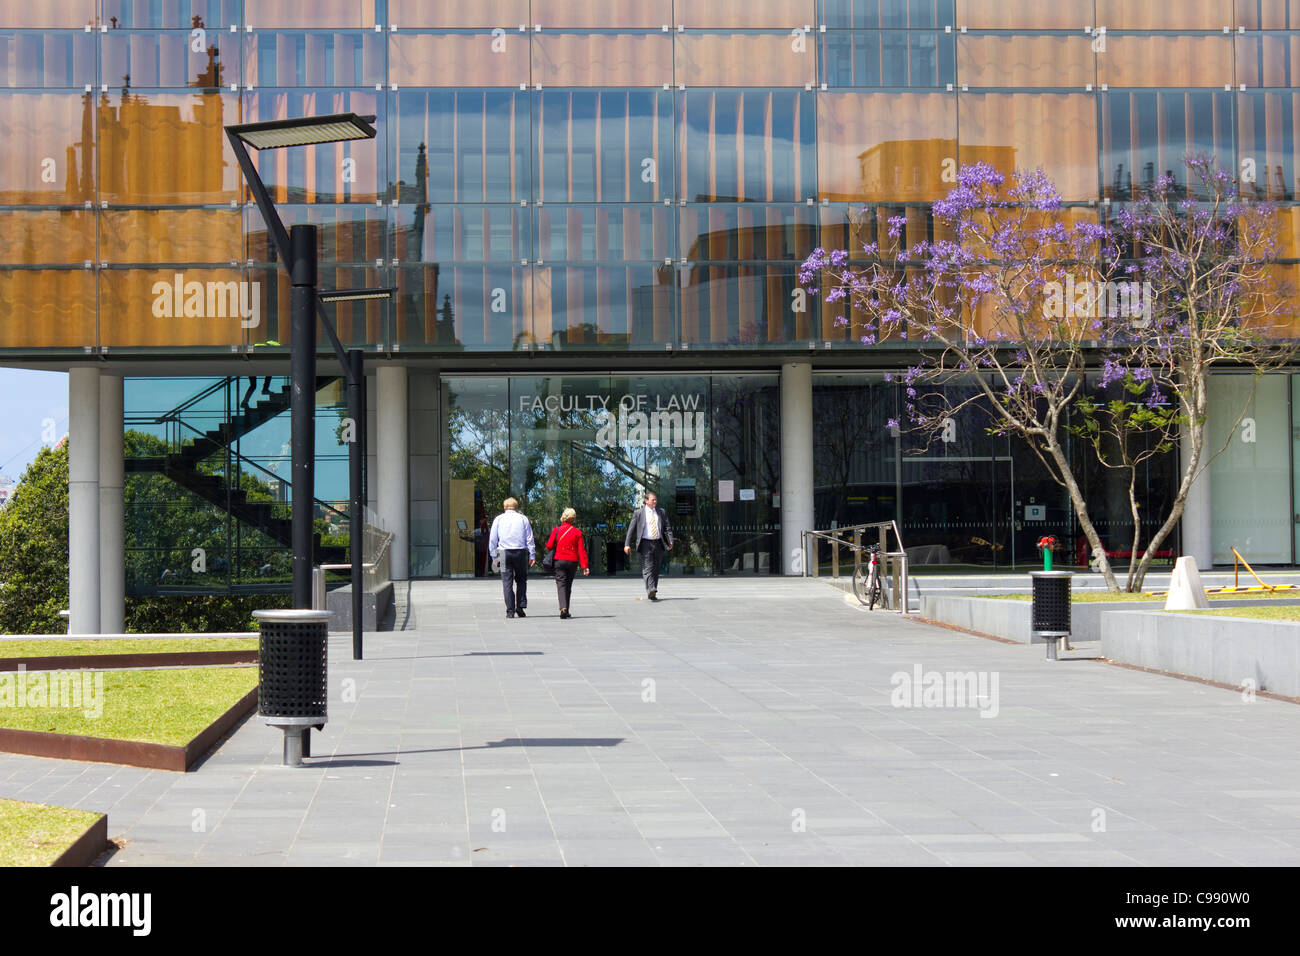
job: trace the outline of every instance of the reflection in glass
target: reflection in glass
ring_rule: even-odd
[[[354,112],[361,116],[378,115],[375,126],[379,134],[374,138],[285,149],[250,151],[259,173],[274,203],[374,203],[387,189],[385,98],[373,91],[353,90],[310,91],[262,89],[245,96],[246,122],[261,122],[296,117]],[[228,164],[237,171],[233,156]]]
[[[0,32],[0,87],[16,88],[80,88],[95,81],[95,50],[94,35],[81,32],[11,32]],[[0,20],[0,24],[8,25],[8,21]]]
[[[0,92],[0,128],[5,131],[5,165],[3,178],[0,182],[0,204],[7,205],[83,203],[95,196],[94,155],[94,110],[92,94]]]
[[[518,202],[529,198],[531,191],[529,156],[529,104],[526,92],[503,90],[436,90],[432,91],[402,91],[397,96],[398,198],[407,203],[490,202]]]
[[[672,93],[660,91],[590,91],[544,90],[535,101],[534,133],[537,153],[538,197],[545,202],[655,202],[670,195],[672,176]]]
[[[819,191],[822,197],[835,201],[907,202],[936,200],[945,196],[953,184],[957,157],[955,100],[951,95],[907,93],[892,94],[822,93],[818,103],[818,135]]]
[[[222,55],[223,35],[217,32],[210,35],[192,35],[186,32],[152,32],[116,31],[103,35],[101,70],[104,80],[122,84],[123,88],[191,87],[215,89],[238,81],[238,38],[226,41],[226,54]]]
[[[1102,95],[1102,119],[1103,195],[1120,201],[1151,187],[1160,175],[1170,175],[1181,188],[1189,188],[1185,157],[1198,154],[1209,156],[1221,167],[1231,169],[1233,164],[1232,113],[1232,94],[1223,91],[1171,92],[1140,91],[1126,92],[1112,90]]]
[[[371,31],[343,32],[278,32],[253,33],[245,38],[244,84],[250,86],[278,86],[341,87],[372,86],[383,83],[386,75],[384,34]]]
[[[942,33],[890,31],[852,32],[829,31],[821,37],[821,79],[831,87],[944,87],[955,82],[953,37]]]
[[[1300,182],[1295,164],[1300,126],[1297,122],[1300,100],[1294,92],[1251,92],[1238,95],[1236,102],[1238,114],[1238,166],[1242,193],[1259,199],[1288,200],[1295,199]]]
[[[813,194],[816,173],[815,164],[816,120],[812,93],[791,90],[690,90],[678,94],[678,147],[682,157],[680,197],[695,202],[799,202]]]
[[[820,21],[830,29],[880,29],[939,28],[956,23],[953,13],[953,0],[820,0]]]

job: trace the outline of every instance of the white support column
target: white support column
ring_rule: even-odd
[[[814,529],[814,465],[812,381],[812,368],[810,362],[783,364],[780,381],[781,519],[784,574],[802,574],[805,557],[802,552],[801,532]]]
[[[409,573],[409,533],[408,378],[406,367],[384,364],[377,367],[376,378],[377,389],[375,450],[375,469],[372,478],[376,489],[377,513],[388,531],[394,534],[390,552],[390,576],[395,581],[407,580]]]
[[[100,376],[99,505],[100,563],[100,628],[104,634],[124,633],[125,557],[124,548],[123,377],[104,373]]]
[[[71,368],[69,377],[69,634],[100,634],[100,565],[101,559],[99,526],[100,424],[100,373],[98,368]]]
[[[1213,542],[1211,477],[1208,467],[1189,489],[1182,518],[1182,554],[1192,556],[1200,570],[1207,570],[1213,567]],[[1181,442],[1184,466],[1190,451],[1190,436],[1185,426],[1182,431]],[[1204,433],[1208,442],[1209,430],[1207,422]],[[1205,451],[1204,447],[1201,455],[1204,460]]]

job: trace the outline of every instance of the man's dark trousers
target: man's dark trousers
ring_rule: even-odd
[[[642,571],[647,593],[657,592],[664,550],[662,539],[656,539],[642,538],[638,549],[641,555]]]
[[[504,549],[502,553],[501,572],[506,610],[512,614],[527,607],[527,582],[529,555],[528,549]]]

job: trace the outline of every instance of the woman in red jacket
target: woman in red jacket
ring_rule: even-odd
[[[584,576],[589,574],[588,559],[581,530],[573,524],[577,512],[571,507],[565,509],[561,516],[561,524],[553,529],[545,545],[546,549],[555,548],[554,569],[561,618],[570,618],[569,607],[572,585],[577,570],[580,565]]]

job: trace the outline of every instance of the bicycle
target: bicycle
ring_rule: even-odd
[[[855,595],[861,603],[867,606],[872,611],[877,603],[884,604],[879,561],[880,545],[869,545],[864,550],[869,554],[869,561],[865,569],[861,565],[855,569],[853,579],[853,589]]]

